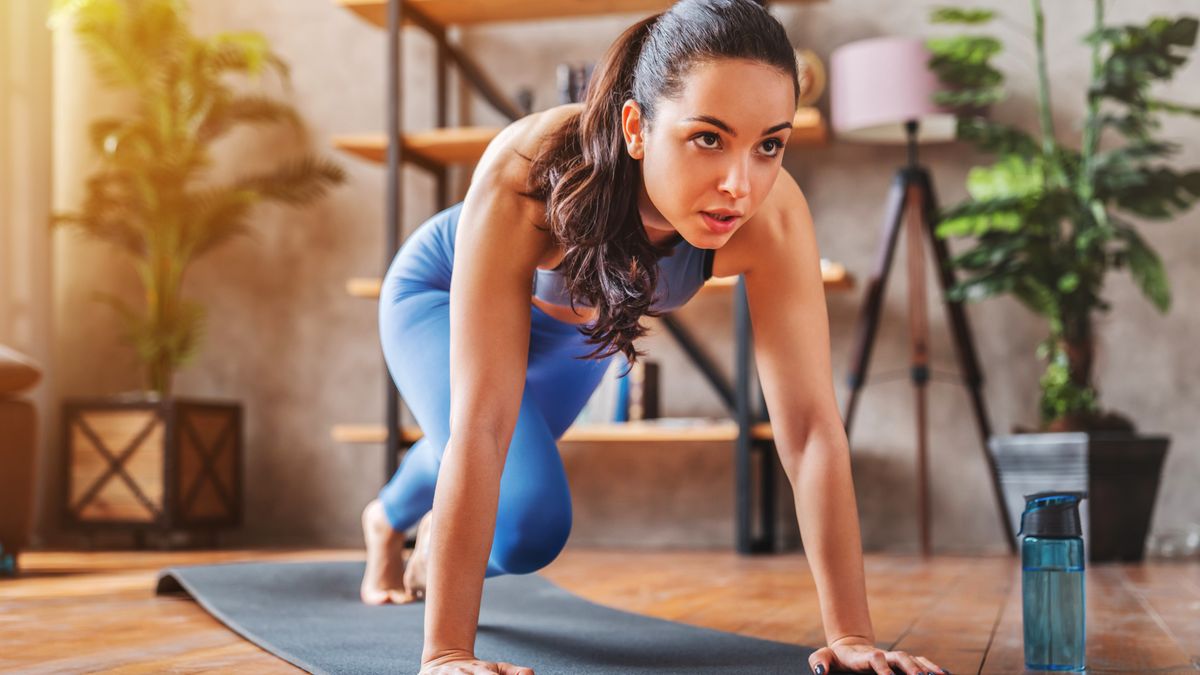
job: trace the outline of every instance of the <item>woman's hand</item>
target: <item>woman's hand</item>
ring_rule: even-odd
[[[535,675],[533,669],[519,666],[504,662],[490,662],[477,659],[470,652],[451,652],[442,654],[435,658],[423,663],[418,675]]]
[[[893,675],[892,666],[906,675],[924,675],[929,672],[935,675],[950,674],[925,658],[911,655],[903,651],[885,651],[875,647],[872,643],[863,638],[855,637],[848,637],[833,641],[830,646],[819,649],[810,656],[809,663],[813,673],[817,675],[827,675],[835,669],[874,673],[878,675]]]

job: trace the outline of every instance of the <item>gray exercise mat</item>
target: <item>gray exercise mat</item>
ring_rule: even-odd
[[[807,663],[811,648],[696,627],[601,606],[569,592],[536,574],[496,576],[485,580],[476,646],[476,657],[534,668],[536,675],[626,675],[640,673],[786,673],[790,675],[810,673]],[[359,585],[364,569],[363,561],[240,563],[166,568],[158,573],[156,594],[185,593],[237,633],[292,664],[314,673],[417,673],[422,646],[424,604],[367,606],[359,600]]]

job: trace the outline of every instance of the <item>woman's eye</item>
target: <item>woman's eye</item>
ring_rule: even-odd
[[[777,139],[768,139],[764,144],[765,148],[773,149],[766,154],[771,157],[776,157],[785,145]]]
[[[765,156],[772,157],[776,157],[785,145],[778,139],[772,138],[764,142],[763,146],[767,151]],[[705,145],[704,142],[715,143],[719,140],[719,135],[711,132],[707,132],[696,135],[692,140],[704,139],[700,146],[706,149],[715,149],[716,145]]]

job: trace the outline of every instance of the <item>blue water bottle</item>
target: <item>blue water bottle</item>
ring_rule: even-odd
[[[1085,559],[1081,524],[1078,507],[1086,492],[1049,491],[1025,496],[1026,504],[1018,534],[1024,534],[1022,545],[1022,581],[1025,666],[1029,670],[1080,671],[1085,670]]]

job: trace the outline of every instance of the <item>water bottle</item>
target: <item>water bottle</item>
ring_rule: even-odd
[[[1025,534],[1022,543],[1022,582],[1025,667],[1030,670],[1081,671],[1085,670],[1085,556],[1078,505],[1087,492],[1048,491],[1025,496],[1026,505],[1018,535]]]

